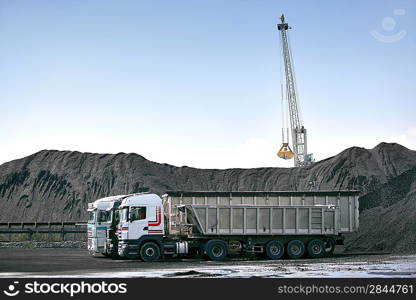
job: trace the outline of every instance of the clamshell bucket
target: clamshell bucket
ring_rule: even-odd
[[[287,160],[292,159],[294,156],[295,155],[288,144],[289,143],[283,143],[282,147],[280,149],[277,154],[279,158],[281,158]]]

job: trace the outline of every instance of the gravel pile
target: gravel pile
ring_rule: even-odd
[[[150,161],[135,153],[101,154],[48,150],[41,151],[27,157],[0,165],[0,222],[15,222],[80,221],[87,220],[87,203],[106,196],[132,193],[147,190],[161,195],[170,190],[247,191],[271,191],[275,190],[302,191],[311,190],[312,186],[321,190],[332,190],[355,189],[360,190],[360,231],[346,239],[347,249],[351,251],[384,251],[393,253],[416,252],[416,152],[394,143],[382,143],[371,149],[356,147],[349,148],[334,156],[304,168],[198,169],[186,166],[180,167]],[[2,243],[10,247],[86,247],[84,242],[28,242],[26,243]]]
[[[360,199],[360,224],[358,232],[346,237],[346,251],[386,251],[397,254],[402,253],[408,253],[412,254],[416,253],[416,168],[414,168],[392,179],[373,192],[363,196]]]

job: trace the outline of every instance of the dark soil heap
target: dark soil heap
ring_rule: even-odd
[[[87,203],[104,196],[137,192],[147,190],[160,194],[168,190],[213,190],[217,191],[246,190],[310,190],[313,182],[315,187],[324,190],[357,189],[361,191],[360,204],[361,208],[359,232],[347,238],[347,250],[371,251],[416,252],[416,152],[397,144],[382,143],[372,149],[367,149],[356,147],[349,148],[335,156],[318,162],[311,166],[302,168],[205,169],[199,169],[188,167],[180,167],[152,162],[139,155],[120,153],[112,155],[48,150],[41,151],[27,157],[9,162],[0,166],[0,221],[76,221],[85,220]]]

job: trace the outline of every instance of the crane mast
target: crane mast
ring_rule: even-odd
[[[294,158],[294,163],[295,167],[300,167],[309,165],[313,162],[312,155],[307,153],[307,131],[302,122],[299,105],[294,70],[293,61],[287,33],[287,30],[292,28],[285,21],[284,15],[280,17],[281,23],[277,25],[280,35],[285,77],[285,84],[282,84],[282,95],[285,99],[288,107],[290,123],[293,153],[289,146],[289,136],[287,136],[285,141],[285,131],[283,127],[282,132],[283,144],[278,153],[279,158],[288,159]],[[283,85],[285,91],[283,93]]]

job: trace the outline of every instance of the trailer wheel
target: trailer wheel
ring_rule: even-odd
[[[299,240],[293,240],[288,243],[286,248],[288,256],[293,259],[297,259],[302,257],[304,255],[305,251],[305,246],[303,242]]]
[[[160,256],[160,250],[158,246],[158,245],[153,242],[147,242],[141,246],[140,251],[140,256],[141,260],[145,262],[149,262],[156,261]]]
[[[220,261],[224,259],[228,254],[228,248],[226,243],[221,240],[211,240],[207,243],[206,248],[206,253],[209,258],[210,259],[214,261]]]
[[[331,237],[327,237],[324,241],[325,249],[324,249],[326,257],[327,256],[331,256],[333,253],[335,249],[336,244],[335,240]]]
[[[284,252],[284,246],[280,241],[276,240],[272,240],[266,244],[266,253],[267,257],[273,260],[275,260],[279,259],[283,256]]]
[[[308,256],[312,258],[320,258],[324,256],[325,252],[325,244],[322,240],[318,239],[314,239],[310,241],[309,240],[307,247]]]

